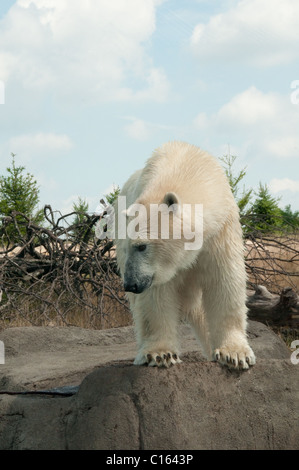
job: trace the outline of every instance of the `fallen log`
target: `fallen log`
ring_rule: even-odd
[[[299,296],[290,288],[284,288],[279,295],[270,293],[265,286],[257,285],[254,290],[248,290],[246,295],[248,295],[246,304],[248,309],[248,317],[255,320],[277,325],[280,324],[299,324]]]

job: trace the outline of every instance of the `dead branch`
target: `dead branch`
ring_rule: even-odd
[[[299,292],[299,233],[292,227],[285,224],[277,228],[275,232],[272,226],[267,227],[264,222],[264,230],[258,230],[250,229],[250,216],[246,216],[241,219],[244,228],[245,240],[245,261],[248,278],[249,286],[264,285],[269,291],[279,295],[283,288],[290,287],[298,294]]]
[[[64,215],[52,210],[51,206],[44,206],[45,226],[35,224],[23,214],[15,212],[8,217],[4,217],[0,229],[0,306],[0,325],[7,324],[17,315],[32,324],[47,324],[58,321],[62,324],[78,324],[78,317],[84,317],[84,324],[99,328],[105,326],[120,326],[123,317],[128,322],[128,305],[118,273],[113,240],[97,240],[94,235],[95,224],[106,214],[99,215],[81,214],[74,212]],[[297,322],[299,282],[299,236],[295,231],[283,230],[273,234],[269,231],[245,230],[245,261],[248,278],[248,286],[256,290],[249,293],[247,304],[250,318],[270,323]],[[118,324],[109,323],[115,315],[115,311],[119,313]]]
[[[118,274],[113,240],[97,240],[93,234],[95,225],[103,215],[80,214],[73,212],[64,216],[54,212],[50,206],[45,206],[44,211],[46,227],[34,224],[23,214],[16,212],[3,219],[0,231],[0,289],[2,293],[2,299],[0,307],[0,323],[10,321],[14,314],[27,319],[29,323],[38,324],[59,318],[63,324],[74,324],[74,316],[82,314],[90,319],[89,325],[101,327],[103,318],[109,327],[107,320],[118,308],[126,315],[128,310],[127,303]],[[76,215],[79,222],[74,222]]]

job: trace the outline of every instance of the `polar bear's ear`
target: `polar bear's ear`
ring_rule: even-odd
[[[177,195],[176,194],[172,192],[167,192],[169,193],[166,193],[163,199],[163,203],[167,205],[170,209],[172,205],[173,207],[173,211],[176,212],[178,211],[179,203],[179,199]]]

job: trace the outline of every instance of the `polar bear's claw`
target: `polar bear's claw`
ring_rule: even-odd
[[[230,351],[225,348],[216,349],[214,352],[214,357],[215,361],[219,362],[222,364],[226,365],[231,368],[240,369],[244,370],[250,368],[248,367],[255,364],[255,357],[253,351],[248,346],[244,352],[240,347],[240,351]],[[238,348],[233,348],[236,349]]]
[[[134,362],[135,365],[139,365],[146,364],[149,366],[154,367],[169,367],[172,365],[182,362],[178,355],[176,353],[172,353],[168,351],[164,352],[165,351],[161,352],[154,352],[146,354],[141,354],[137,356]]]

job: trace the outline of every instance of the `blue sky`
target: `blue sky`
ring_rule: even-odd
[[[281,207],[290,203],[293,209],[299,209],[299,0],[94,0],[93,0],[0,0],[0,104],[4,86],[4,103],[0,105],[0,174],[4,174],[11,161],[10,152],[16,153],[16,162],[35,176],[40,187],[40,202],[63,212],[69,211],[80,196],[88,201],[90,212],[96,208],[100,198],[110,190],[113,184],[122,185],[131,173],[142,166],[155,148],[170,140],[182,140],[198,145],[219,158],[229,152],[237,156],[236,171],[247,165],[246,186],[256,188],[260,182],[268,184],[273,195],[281,198]]]

